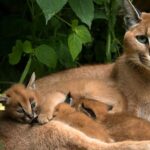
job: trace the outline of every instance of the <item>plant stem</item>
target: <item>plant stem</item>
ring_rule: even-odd
[[[30,56],[24,70],[21,76],[19,83],[23,83],[29,71],[31,64],[32,59],[31,56]]]
[[[62,18],[57,15],[55,15],[55,17],[66,24],[70,27],[72,28],[72,25]]]
[[[31,0],[27,0],[27,4],[31,13],[32,19],[34,18],[34,9],[33,2]],[[30,2],[31,2],[31,3],[30,4]]]

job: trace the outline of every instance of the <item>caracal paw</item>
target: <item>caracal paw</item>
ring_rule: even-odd
[[[50,114],[40,114],[38,117],[38,122],[41,124],[45,124],[49,122],[51,119],[52,121],[52,117],[54,117]]]

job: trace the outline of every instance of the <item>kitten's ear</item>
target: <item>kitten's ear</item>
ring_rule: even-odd
[[[6,96],[2,96],[1,94],[0,99],[0,103],[2,103],[5,107],[5,105],[9,104],[9,98]]]
[[[71,93],[69,92],[66,97],[65,102],[66,103],[70,105],[71,107],[73,104],[73,100],[71,96]]]
[[[130,0],[123,0],[124,14],[124,21],[127,28],[128,29],[133,26],[140,22],[141,20],[141,14],[134,6],[131,2]]]
[[[27,85],[27,88],[35,90],[36,88],[35,81],[36,77],[35,72],[33,72],[29,81]]]

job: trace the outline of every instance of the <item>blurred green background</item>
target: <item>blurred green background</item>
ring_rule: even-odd
[[[122,52],[122,42],[125,29],[123,23],[122,11],[120,10],[121,6],[121,0],[48,0],[1,0],[0,3],[0,68],[0,89],[1,91],[15,82],[26,82],[29,78],[32,72],[35,71],[38,78],[47,74],[68,68],[77,67],[85,64],[106,63],[114,61]],[[133,3],[141,10],[149,11],[150,5],[149,0],[134,0]]]

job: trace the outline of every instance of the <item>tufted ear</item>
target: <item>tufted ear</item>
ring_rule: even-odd
[[[73,104],[73,98],[71,97],[71,93],[69,92],[66,97],[65,102],[66,103],[70,105],[71,107]]]
[[[141,18],[141,14],[134,6],[131,2],[130,0],[123,0],[124,14],[124,21],[127,28],[128,29],[133,26],[140,22]]]
[[[4,104],[2,105],[7,105],[9,102],[9,98],[6,96],[0,95],[0,103]]]
[[[36,88],[35,81],[36,77],[35,72],[33,72],[29,81],[27,85],[27,88],[35,90]]]

